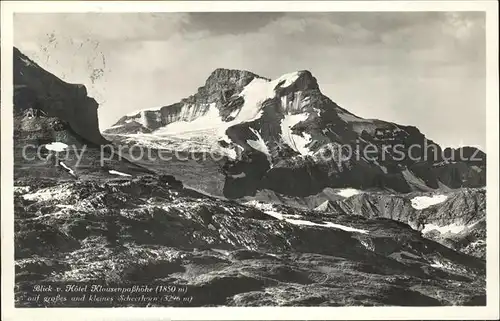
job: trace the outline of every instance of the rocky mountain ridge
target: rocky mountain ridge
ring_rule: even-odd
[[[423,235],[456,250],[480,257],[485,258],[486,241],[486,194],[485,189],[470,189],[465,188],[438,194],[415,194],[410,196],[381,193],[361,193],[336,201],[327,200],[314,210],[326,213],[348,213],[369,218],[382,217],[406,223],[414,229],[421,231]]]
[[[416,127],[396,124],[375,119],[364,119],[349,112],[322,94],[317,81],[309,71],[299,71],[271,80],[256,75],[248,71],[217,69],[208,78],[204,86],[194,95],[175,104],[122,117],[115,125],[104,132],[105,136],[117,143],[144,145],[158,143],[160,149],[176,149],[167,141],[180,140],[192,145],[197,141],[203,141],[203,146],[195,146],[210,152],[210,145],[227,156],[225,163],[219,164],[224,170],[224,189],[221,193],[228,198],[238,198],[255,194],[266,189],[285,195],[303,197],[321,192],[325,188],[337,188],[350,187],[361,189],[377,188],[406,193],[413,191],[431,191],[445,188],[480,187],[485,185],[486,175],[486,154],[475,148],[443,149],[437,144],[425,137]],[[370,156],[365,152],[371,148]]]
[[[99,130],[97,112],[98,104],[94,99],[87,96],[87,91],[84,85],[66,83],[54,75],[40,67],[16,48],[14,46],[14,112],[15,116],[24,116],[28,110],[40,111],[48,117],[58,118],[64,120],[75,133],[85,140],[94,144],[106,144],[107,142],[102,136]]]
[[[315,78],[307,71],[301,71],[270,80],[246,71],[216,69],[196,95],[180,102],[185,110],[196,109],[197,104],[208,106],[202,113],[183,113],[190,116],[179,121],[174,120],[146,128],[150,135],[128,135],[124,123],[149,114],[134,114],[119,121],[115,127],[105,132],[106,136],[121,144],[147,146],[156,150],[181,150],[186,140],[200,151],[210,148],[209,135],[215,137],[222,153],[236,146],[240,159],[229,159],[216,162],[209,158],[204,161],[177,161],[173,159],[166,163],[141,161],[143,165],[163,174],[174,174],[187,184],[208,192],[245,202],[259,201],[277,206],[287,205],[321,212],[370,217],[384,217],[400,221],[451,248],[481,257],[485,256],[485,204],[486,154],[474,148],[444,149],[426,138],[417,128],[371,119],[364,119],[350,113],[323,95]],[[417,159],[398,159],[393,154],[382,160],[381,149],[398,145],[408,149],[419,146],[421,154]],[[371,160],[358,154],[346,155],[345,147],[376,146],[379,159]],[[356,194],[346,198],[338,195],[345,190],[354,190]],[[412,203],[418,200],[426,200],[431,203],[419,208]],[[424,159],[426,152],[433,156],[435,151],[435,158]],[[112,135],[113,130],[122,130],[120,135]],[[227,86],[231,87],[226,95],[221,94]],[[432,199],[440,199],[444,200],[433,204]],[[171,106],[164,106],[161,111],[168,110]],[[222,168],[223,176],[216,170]]]

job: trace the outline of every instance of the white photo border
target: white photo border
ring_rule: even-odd
[[[131,320],[325,320],[349,320],[364,319],[381,320],[417,318],[421,320],[499,319],[499,163],[499,128],[497,120],[499,116],[498,23],[498,1],[445,1],[1,1],[1,163],[1,213],[2,289],[2,320],[106,320],[110,319]],[[284,12],[362,11],[366,12],[399,11],[486,11],[486,56],[487,160],[487,271],[487,305],[483,307],[279,307],[164,308],[77,308],[48,308],[14,308],[14,297],[13,163],[13,120],[12,116],[13,78],[12,72],[13,54],[13,14],[17,12],[43,13],[100,12],[261,12],[265,11]]]

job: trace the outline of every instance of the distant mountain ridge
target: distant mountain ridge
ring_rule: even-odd
[[[349,112],[322,94],[316,78],[307,70],[290,73],[273,80],[242,70],[216,69],[195,94],[177,103],[154,110],[145,110],[124,116],[112,127],[104,131],[105,136],[113,140],[122,140],[124,136],[138,144],[157,141],[163,137],[173,137],[193,142],[194,138],[213,139],[214,144],[229,157],[223,167],[226,172],[224,195],[231,198],[253,195],[259,190],[268,189],[285,195],[302,196],[315,194],[327,187],[382,188],[402,192],[418,190],[425,191],[444,188],[481,187],[485,185],[486,175],[486,155],[472,146],[461,149],[444,149],[424,136],[416,127],[397,124],[376,119],[364,119]],[[370,157],[360,152],[371,146],[375,148]],[[455,159],[461,154],[468,155],[467,159]]]

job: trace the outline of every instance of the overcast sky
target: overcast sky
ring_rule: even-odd
[[[485,13],[460,12],[452,13],[407,12],[381,13],[368,12],[334,13],[162,13],[16,14],[14,18],[14,44],[46,69],[68,82],[86,84],[90,94],[100,103],[99,112],[101,130],[110,126],[123,115],[134,110],[169,105],[196,92],[213,70],[220,67],[249,70],[270,79],[297,70],[309,69],[318,80],[322,92],[343,107],[361,117],[381,119],[418,127],[429,138],[445,146],[470,145],[484,148],[486,139],[485,118]]]

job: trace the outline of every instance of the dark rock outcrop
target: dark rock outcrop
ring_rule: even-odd
[[[60,119],[67,123],[70,128],[78,135],[85,140],[98,145],[107,143],[99,131],[97,113],[98,103],[92,98],[88,97],[86,88],[82,85],[66,83],[47,71],[40,67],[16,48],[14,48],[14,116],[22,116],[30,109],[36,112],[41,111],[48,117]]]
[[[129,175],[148,173],[150,171],[133,164],[121,156],[116,148],[102,136],[99,130],[97,113],[98,103],[92,98],[88,97],[86,88],[82,85],[67,83],[42,68],[14,47],[14,134],[14,151],[15,177],[58,177],[63,180],[80,179],[95,177],[116,177],[112,170]]]

